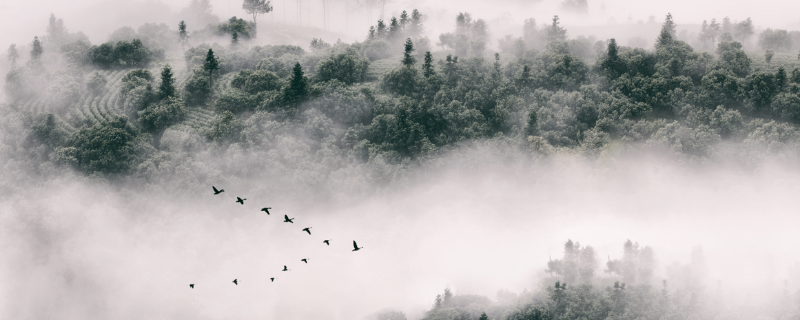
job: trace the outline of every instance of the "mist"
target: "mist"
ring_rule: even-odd
[[[800,233],[796,232],[800,202],[800,63],[796,59],[800,3],[727,1],[589,1],[586,14],[567,10],[562,0],[473,2],[392,1],[370,8],[355,1],[299,1],[273,1],[274,11],[252,18],[239,1],[211,0],[209,12],[192,12],[189,0],[111,2],[103,0],[68,2],[39,0],[0,4],[0,46],[15,44],[20,56],[0,61],[5,80],[0,99],[0,300],[0,319],[427,319],[522,319],[521,312],[543,310],[557,319],[572,319],[558,310],[563,294],[593,293],[597,303],[619,302],[623,293],[661,295],[680,311],[701,309],[725,319],[783,319],[800,315]],[[750,35],[701,37],[706,21],[727,17],[735,24],[752,18]],[[629,244],[653,253],[650,270],[635,280],[612,266],[630,260]],[[574,276],[552,266],[569,261],[572,245],[590,249],[588,275]],[[417,8],[421,15],[397,36],[378,27]],[[60,40],[47,28],[50,15],[64,22]],[[137,47],[137,59],[99,54]],[[782,30],[786,36],[771,44],[762,34]],[[178,22],[186,21],[188,37],[180,38]],[[226,190],[215,196],[211,186]]]

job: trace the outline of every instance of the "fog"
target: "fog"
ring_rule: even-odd
[[[565,240],[572,240],[596,248],[600,263],[596,278],[612,278],[604,272],[606,259],[620,259],[626,239],[654,247],[657,263],[653,286],[672,277],[669,267],[690,265],[693,251],[703,248],[706,276],[700,285],[708,292],[719,291],[729,304],[760,305],[784,288],[800,290],[798,208],[800,204],[800,169],[784,158],[765,158],[750,167],[678,161],[658,153],[616,154],[593,157],[563,150],[547,157],[465,144],[405,172],[404,182],[385,186],[354,176],[344,190],[370,190],[359,194],[320,195],[314,187],[294,194],[270,184],[288,177],[257,173],[213,184],[226,192],[215,196],[207,184],[177,190],[134,179],[111,181],[73,171],[40,179],[34,172],[14,171],[23,166],[6,156],[13,151],[0,148],[0,159],[5,166],[0,180],[0,318],[11,319],[366,319],[385,309],[402,311],[411,319],[421,319],[445,287],[456,293],[484,295],[494,300],[499,289],[518,293],[548,286],[547,261],[562,257]],[[570,36],[641,37],[653,41],[667,12],[671,12],[680,28],[692,29],[703,20],[752,18],[757,28],[800,28],[800,2],[769,1],[755,5],[748,0],[606,1],[589,1],[589,16],[575,16],[559,11],[559,0],[519,1],[427,2],[415,0],[388,2],[384,18],[415,8],[427,14],[426,31],[434,44],[440,32],[452,30],[457,12],[468,12],[489,22],[493,38],[521,33],[522,21],[533,16],[541,25],[558,13]],[[34,0],[0,3],[0,45],[17,44],[23,57],[34,35],[43,35],[50,12],[62,19],[70,32],[84,32],[94,44],[103,43],[117,27],[166,22],[174,30],[179,12],[190,2],[181,0],[113,2],[101,0],[72,1]],[[363,8],[353,12],[353,20],[342,19],[343,2],[332,2],[328,30],[323,30],[315,0],[309,16],[301,15],[302,26],[272,37],[269,33],[297,22],[291,10],[286,25],[276,12],[259,18],[259,37],[253,44],[294,44],[306,47],[310,38],[320,33],[328,41],[363,41],[370,23]],[[213,12],[223,20],[231,16],[248,18],[239,1],[212,0]],[[224,154],[205,160],[212,166],[227,161]],[[283,214],[296,219],[293,224],[283,223]],[[353,253],[352,240],[365,249]],[[247,199],[243,205],[233,202],[237,196]],[[2,61],[0,72],[7,73],[7,61]],[[373,20],[379,19],[379,9],[372,9]],[[258,210],[271,206],[271,216]],[[273,3],[277,11],[284,0]],[[300,230],[312,226],[310,235]],[[654,15],[656,24],[646,23]]]
[[[415,172],[409,182],[376,196],[315,203],[287,201],[282,197],[224,185],[225,193],[214,197],[209,186],[198,186],[194,192],[155,193],[78,178],[63,178],[13,193],[2,202],[2,283],[0,313],[10,318],[99,318],[242,319],[259,317],[289,319],[359,319],[386,308],[403,311],[412,319],[421,317],[444,287],[458,294],[479,294],[491,297],[502,288],[516,293],[537,288],[549,258],[561,257],[563,242],[570,239],[596,247],[599,257],[619,258],[626,238],[655,248],[658,265],[655,279],[667,279],[665,266],[675,263],[687,264],[693,247],[702,246],[707,260],[709,291],[719,285],[731,301],[755,305],[783,286],[791,264],[799,260],[796,242],[798,171],[767,163],[755,172],[732,169],[696,169],[650,158],[616,159],[609,163],[565,155],[537,161],[494,157],[481,148],[464,148],[444,160],[453,169]],[[283,213],[297,219],[293,225],[281,222]],[[270,217],[258,211],[263,205],[273,207]],[[363,250],[352,253],[351,241],[356,239]],[[234,202],[235,195],[249,199],[242,206]],[[321,244],[323,239],[332,239],[330,247]],[[311,236],[300,230],[311,226]],[[292,271],[280,272],[284,264]]]

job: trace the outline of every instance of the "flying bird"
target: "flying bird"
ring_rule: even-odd
[[[189,284],[190,288],[194,289],[192,288],[194,288],[194,284],[190,284],[190,286]]]
[[[263,208],[259,211],[263,211],[266,212],[269,216],[270,214],[269,209],[271,209],[271,207],[267,207]]]
[[[301,230],[304,231],[308,233],[310,236],[311,234],[310,229],[313,227],[308,227]]]
[[[236,285],[238,285],[238,280],[236,279],[235,278],[232,282]]]
[[[307,264],[309,262],[306,260],[309,260],[305,258],[300,260],[304,262]]]
[[[284,267],[282,271],[290,271],[285,264]]]
[[[293,223],[293,220],[296,218],[291,218],[291,219],[287,216],[289,215],[285,215],[285,221],[283,222]]]
[[[247,199],[243,199],[239,197],[238,196],[236,202],[242,204],[243,206],[244,200],[248,200]]]
[[[271,279],[271,282],[274,282],[275,278],[273,277],[269,279]]]
[[[358,247],[355,240],[353,242],[354,249],[351,251],[357,251],[361,249],[363,249],[363,247]]]
[[[217,195],[225,191],[223,190],[225,189],[219,189],[219,190],[214,186],[212,186],[213,192],[214,190],[214,195]]]
[[[322,242],[329,246],[330,245],[329,241],[331,240],[325,240]]]

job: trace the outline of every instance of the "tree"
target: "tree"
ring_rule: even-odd
[[[176,81],[173,75],[172,70],[169,63],[162,68],[161,77],[161,82],[159,86],[158,93],[158,99],[162,100],[167,98],[176,96],[176,91],[174,85],[175,81]]]
[[[257,15],[262,14],[262,15],[270,12],[274,9],[271,5],[270,1],[264,0],[244,0],[242,8],[249,14],[253,15],[253,22],[256,23]]]
[[[47,40],[51,41],[59,45],[62,44],[66,40],[65,37],[68,33],[65,27],[62,19],[57,19],[52,12],[49,21],[48,26],[46,30],[47,34]]]
[[[344,52],[332,55],[317,64],[317,75],[321,81],[327,81],[335,79],[348,85],[365,80],[368,67],[369,67],[369,60],[360,56],[355,50],[349,48]]]
[[[219,70],[219,61],[215,56],[212,49],[209,49],[206,58],[205,62],[203,66],[203,70],[207,71],[209,74],[209,86],[213,89],[213,75],[214,71]]]
[[[237,47],[239,42],[238,37],[238,33],[235,31],[234,31],[231,36],[231,46],[232,48],[236,48]]]
[[[56,151],[58,158],[67,163],[88,174],[97,172],[114,174],[119,173],[124,173],[132,167],[136,156],[137,146],[136,142],[138,133],[127,121],[124,117],[116,117],[108,121],[99,122],[91,127],[84,127],[74,134],[68,143],[69,147]]]
[[[186,23],[182,20],[179,24],[179,42],[181,45],[183,51],[185,46],[188,43],[189,37],[187,30],[187,28]]]
[[[567,30],[560,26],[559,16],[553,16],[551,27],[547,29],[547,41],[549,42],[562,41],[566,41],[567,37]]]
[[[138,120],[144,131],[149,132],[154,134],[154,146],[158,147],[160,143],[160,139],[164,132],[169,126],[178,122],[185,116],[184,102],[179,98],[170,95],[170,97],[149,105],[144,109],[138,112]]]
[[[12,66],[16,65],[16,61],[19,57],[19,54],[16,48],[16,44],[11,44],[7,50],[7,57],[9,61],[10,61]]]
[[[407,39],[404,46],[404,55],[402,60],[401,61],[404,66],[408,68],[412,68],[416,60],[412,53],[414,51],[413,44],[410,38],[407,38]]]
[[[43,53],[43,49],[40,42],[38,38],[38,36],[35,36],[32,44],[32,48],[30,52],[31,60],[37,60],[41,57]]]
[[[425,52],[424,61],[422,68],[423,70],[423,76],[427,78],[433,75],[435,75],[435,72],[433,64],[433,60],[432,55],[430,51]]]
[[[480,316],[478,320],[489,320],[489,319],[485,312],[483,312]]]
[[[677,36],[676,29],[676,25],[673,20],[671,13],[668,13],[665,19],[665,21],[663,25],[662,24],[662,29],[666,29],[670,34],[673,38]]]
[[[747,41],[754,33],[754,26],[752,20],[748,17],[746,20],[736,23],[733,28],[733,34],[734,39],[741,41]]]
[[[531,109],[528,114],[528,117],[526,125],[526,132],[527,136],[537,136],[539,132],[538,129],[538,118],[537,114],[535,110]]]
[[[304,75],[302,67],[298,61],[293,68],[292,75],[289,85],[284,92],[284,97],[285,101],[291,104],[294,104],[305,98],[308,92],[308,79]]]
[[[766,50],[765,55],[765,62],[768,64],[770,64],[772,59],[773,58],[775,54],[774,51],[770,50]]]

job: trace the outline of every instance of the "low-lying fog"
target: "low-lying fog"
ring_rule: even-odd
[[[138,192],[134,186],[120,188],[64,178],[14,195],[1,203],[0,258],[0,313],[14,318],[197,319],[312,319],[361,319],[385,308],[403,311],[412,319],[418,319],[445,287],[459,294],[481,294],[493,299],[500,288],[518,292],[537,288],[549,257],[560,258],[567,238],[595,247],[602,258],[597,277],[604,277],[605,258],[620,259],[624,240],[630,239],[654,247],[659,265],[654,280],[667,279],[665,265],[689,263],[694,248],[702,245],[707,265],[707,287],[741,303],[759,303],[760,292],[780,291],[798,257],[798,171],[767,165],[753,173],[732,169],[691,169],[676,167],[652,158],[590,162],[566,156],[537,161],[505,161],[479,150],[455,152],[453,165],[449,171],[420,169],[410,183],[361,200],[344,200],[320,204],[287,202],[285,197],[238,189],[236,185],[220,185],[226,192],[213,196],[210,186],[197,186],[195,195]],[[365,249],[352,253],[353,239]],[[263,206],[272,206],[271,216],[259,211]],[[242,205],[234,202],[236,195],[249,199]],[[284,214],[296,219],[293,224],[282,222]],[[300,230],[311,226],[311,236]],[[321,241],[332,238],[330,247]],[[281,272],[285,264],[291,271]]]

